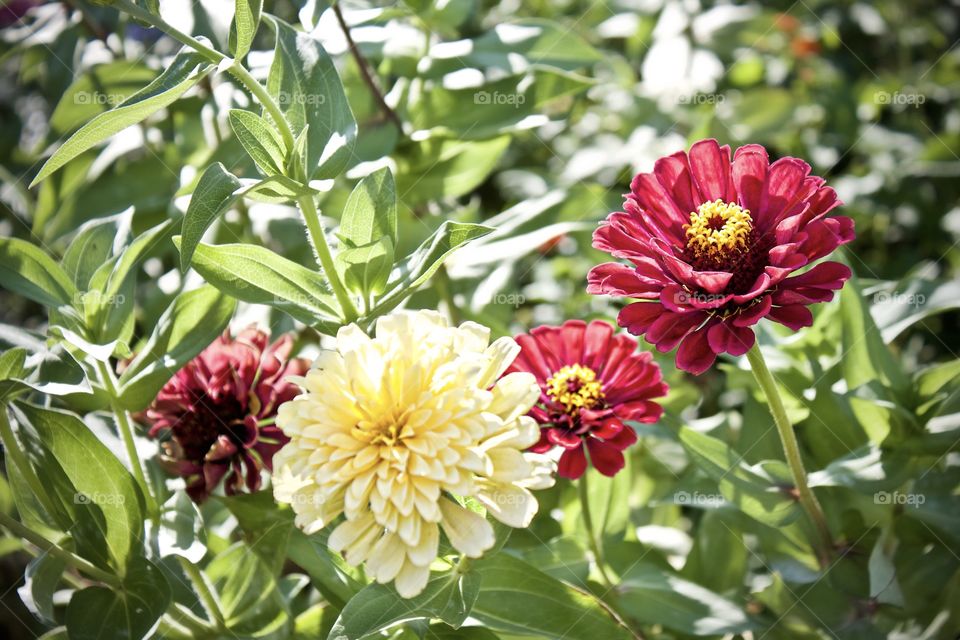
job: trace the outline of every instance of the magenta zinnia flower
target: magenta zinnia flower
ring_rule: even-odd
[[[594,233],[593,246],[632,264],[606,263],[593,268],[588,277],[588,292],[641,299],[621,310],[617,323],[666,352],[678,346],[676,366],[697,375],[710,367],[718,354],[744,355],[756,342],[752,326],[765,316],[794,330],[813,324],[809,304],[828,301],[851,275],[849,267],[836,262],[822,262],[801,273],[795,273],[854,239],[854,222],[848,217],[827,215],[842,202],[822,178],[811,175],[808,163],[788,156],[770,164],[766,150],[761,145],[747,145],[736,150],[731,163],[729,147],[710,139],[695,143],[688,153],[682,151],[656,161],[654,172],[636,175],[622,212],[611,213]]]
[[[559,327],[541,326],[515,338],[522,350],[504,375],[522,370],[534,374],[541,389],[540,400],[528,413],[541,425],[541,438],[530,451],[544,453],[556,447],[563,450],[558,463],[558,475],[573,479],[579,478],[586,470],[587,462],[584,446],[594,467],[604,475],[613,476],[625,466],[623,450],[636,442],[636,433],[625,421],[653,423],[662,415],[662,407],[650,399],[665,395],[668,389],[650,352],[636,353],[638,341],[626,335],[614,335],[614,327],[607,322],[571,320]]]
[[[170,471],[187,479],[187,492],[194,501],[200,503],[210,495],[225,476],[224,484],[227,495],[239,493],[244,485],[252,493],[260,488],[260,471],[264,466],[270,471],[273,456],[288,440],[273,422],[279,405],[296,396],[300,390],[285,378],[291,375],[302,375],[308,368],[308,362],[298,358],[289,359],[293,339],[287,334],[271,345],[267,333],[249,327],[232,339],[227,331],[178,372],[166,384],[146,412],[146,417],[152,424],[149,434],[155,437],[166,431],[172,437],[163,444],[162,462]]]

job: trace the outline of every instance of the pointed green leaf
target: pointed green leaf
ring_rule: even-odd
[[[161,317],[148,341],[120,377],[120,402],[127,410],[138,411],[146,408],[162,387],[175,373],[219,336],[231,319],[235,308],[235,301],[208,285],[182,294],[174,300]]]
[[[237,193],[241,186],[240,180],[226,170],[222,164],[218,162],[207,167],[198,182],[183,220],[180,249],[181,259],[181,270],[185,272],[189,268],[194,251],[208,228],[237,199]]]
[[[251,111],[239,109],[232,109],[227,116],[231,127],[240,143],[262,173],[266,176],[273,176],[282,173],[285,162],[286,152],[282,138],[271,123]],[[238,0],[239,3],[246,0]]]
[[[0,286],[46,306],[55,308],[61,305],[71,304],[76,295],[76,290],[72,281],[59,265],[40,248],[27,241],[16,238],[0,238]]]
[[[249,303],[270,305],[285,312],[308,325],[335,332],[339,312],[322,275],[285,258],[265,248],[243,244],[209,245],[201,244],[196,247],[193,263],[194,267],[206,281],[232,297]]]
[[[390,237],[384,236],[363,246],[340,249],[336,257],[337,267],[341,274],[345,286],[352,292],[362,295],[377,295],[382,293],[392,268],[394,259],[394,250]]]
[[[306,148],[305,179],[336,177],[350,162],[357,133],[357,125],[335,66],[319,40],[312,35],[299,32],[282,20],[270,17],[269,21],[276,32],[276,49],[268,80],[268,89],[279,105],[296,135],[309,126]]]
[[[140,122],[178,99],[212,69],[199,54],[182,50],[158,78],[126,100],[116,108],[95,117],[72,136],[50,157],[29,186],[34,186],[80,154],[126,128]]]
[[[397,196],[393,175],[389,168],[384,167],[364,177],[355,187],[348,199],[342,214],[339,232],[340,237],[352,247],[366,245],[387,236],[395,247],[398,239],[397,222]]]
[[[262,0],[236,0],[235,7],[235,13],[229,36],[229,48],[235,59],[242,60],[249,50],[258,29],[262,10]]]

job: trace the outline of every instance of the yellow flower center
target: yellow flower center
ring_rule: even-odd
[[[745,253],[749,250],[749,240],[753,227],[750,212],[733,203],[726,203],[719,199],[699,206],[697,211],[690,214],[690,224],[684,225],[685,234],[687,239],[687,248],[699,262],[719,262],[733,255]]]
[[[602,383],[596,379],[596,373],[590,368],[576,364],[562,367],[547,382],[546,392],[548,396],[565,407],[566,412],[572,414],[584,408],[589,409],[600,403],[603,399]]]

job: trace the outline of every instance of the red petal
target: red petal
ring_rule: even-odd
[[[586,458],[582,447],[565,450],[558,462],[558,475],[565,478],[572,479],[576,479],[583,475],[586,468]]]

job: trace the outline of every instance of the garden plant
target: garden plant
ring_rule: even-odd
[[[956,0],[905,2],[662,0],[349,0],[4,0],[0,12],[0,438],[0,637],[87,640],[181,639],[612,640],[647,638],[951,640],[960,637],[960,9]]]

